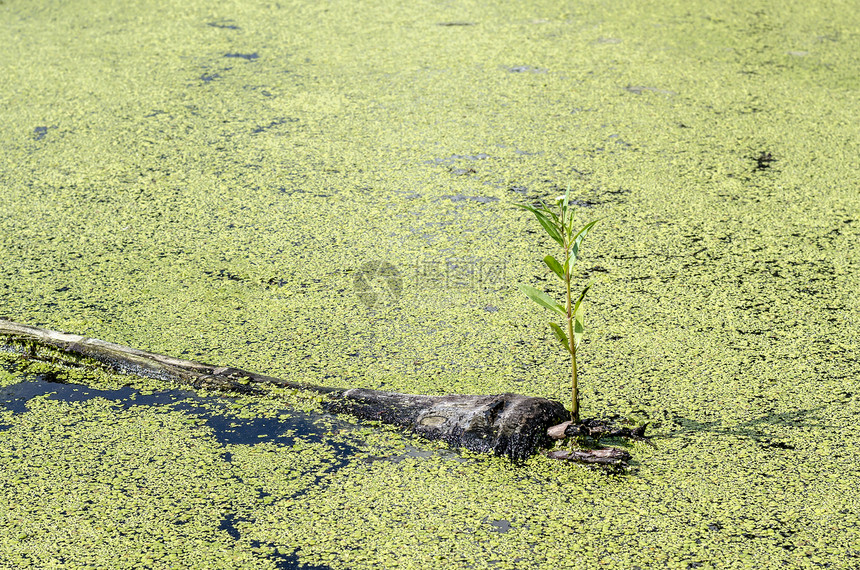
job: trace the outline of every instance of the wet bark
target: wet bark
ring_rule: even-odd
[[[610,447],[585,450],[559,450],[548,452],[547,456],[551,458],[589,464],[594,464],[608,466],[623,466],[629,461],[631,457],[629,453],[620,449]]]
[[[576,423],[568,421],[550,427],[547,432],[548,436],[554,440],[569,438],[591,438],[590,448],[583,449],[559,450],[549,452],[545,455],[551,458],[589,464],[621,468],[626,467],[632,456],[626,450],[610,447],[602,447],[598,444],[602,438],[622,438],[639,441],[655,446],[645,434],[647,424],[635,427],[620,426],[613,420],[590,418]]]
[[[166,356],[96,339],[16,323],[0,318],[0,338],[0,347],[20,353],[29,358],[42,359],[36,351],[37,345],[57,349],[71,357],[62,364],[73,366],[87,366],[86,362],[78,357],[91,358],[117,372],[166,381],[172,381],[195,387],[242,393],[255,393],[263,391],[254,384],[268,384],[323,393],[338,392],[338,389],[288,381],[231,367],[217,366]]]
[[[583,436],[598,440],[604,437],[612,438],[617,437],[643,441],[650,441],[645,435],[647,424],[635,427],[619,426],[612,420],[589,418],[577,423],[569,421],[548,428],[548,435],[553,439],[562,439],[566,437],[576,437]]]
[[[406,428],[430,440],[440,440],[477,452],[490,452],[517,460],[524,459],[551,441],[546,430],[570,416],[560,402],[508,393],[496,395],[413,395],[356,388],[346,389],[299,383],[225,366],[217,366],[166,356],[96,339],[16,323],[0,318],[0,348],[17,352],[28,358],[56,361],[57,353],[39,356],[38,346],[52,348],[67,356],[61,363],[70,366],[97,366],[84,359],[92,359],[118,372],[216,390],[243,393],[263,393],[262,385],[267,384],[329,395],[323,408],[336,413],[349,413],[363,419],[380,421]]]
[[[508,457],[515,461],[524,459],[550,442],[546,429],[569,416],[569,412],[559,402],[509,393],[494,395],[454,395],[438,396],[412,395],[361,389],[351,389],[333,397],[326,406],[332,411],[349,413],[364,419],[378,420],[404,427],[428,439],[440,440],[478,452],[490,452]]]

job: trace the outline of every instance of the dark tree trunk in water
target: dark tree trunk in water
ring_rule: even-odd
[[[350,413],[364,419],[377,420],[407,428],[429,439],[440,440],[478,452],[490,452],[517,460],[522,460],[534,453],[536,448],[545,446],[550,440],[546,429],[570,416],[562,404],[554,401],[508,393],[496,395],[455,395],[437,396],[415,395],[360,389],[349,389],[335,396],[325,405],[330,411]]]
[[[0,318],[0,347],[19,352],[31,358],[39,359],[34,346],[44,346],[59,350],[66,354],[91,358],[119,372],[213,389],[244,393],[263,392],[258,385],[268,384],[316,392],[330,396],[324,407],[333,412],[345,412],[364,419],[377,420],[409,429],[428,439],[439,440],[477,452],[490,452],[517,460],[524,459],[549,442],[546,429],[570,417],[568,411],[559,402],[513,394],[465,396],[457,395],[436,396],[403,394],[362,389],[342,389],[304,384],[258,374],[231,367],[221,367],[165,356],[95,339],[19,324]],[[75,366],[93,366],[70,356],[65,363]],[[44,358],[54,360],[56,354]]]

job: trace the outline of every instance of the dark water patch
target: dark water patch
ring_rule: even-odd
[[[471,168],[451,168],[450,172],[454,175],[460,176],[478,173],[475,169]]]
[[[492,527],[492,532],[501,533],[506,533],[510,531],[512,527],[511,526],[510,521],[503,519],[496,520],[490,519],[485,519],[484,522],[488,524]]]
[[[661,89],[653,87],[645,86],[626,86],[624,90],[635,94],[640,95],[644,92],[651,92],[660,94],[671,95],[675,95],[676,93],[670,90]]]
[[[280,570],[291,570],[295,569],[308,570],[331,570],[331,566],[304,563],[300,562],[298,556],[294,554],[285,555],[285,554],[278,553],[270,555],[269,559],[275,561],[275,567]],[[267,545],[256,541],[251,541],[252,547],[258,548]]]
[[[788,450],[792,450],[797,449],[795,445],[781,441],[770,441],[767,439],[761,442],[761,446],[766,448],[770,448]]]
[[[226,532],[229,535],[235,540],[239,540],[241,536],[238,530],[235,525],[236,521],[237,522],[235,513],[228,513],[219,525],[219,530]]]
[[[290,188],[285,186],[281,186],[276,189],[280,193],[289,196],[297,195],[314,197],[317,198],[326,198],[331,197],[331,194],[324,194],[317,192],[308,191],[304,187],[298,186]],[[285,177],[294,179],[298,182],[303,183],[308,177],[302,174],[297,175],[289,174],[284,174]]]
[[[754,157],[755,163],[754,171],[759,172],[764,171],[770,169],[772,163],[776,161],[776,160],[770,152],[765,151],[761,151],[758,155]]]
[[[281,552],[279,547],[273,543],[263,542],[256,540],[250,540],[250,547],[256,550],[261,550],[266,549],[269,553],[264,557],[275,564],[275,568],[282,570],[330,570],[330,566],[309,564],[300,562],[298,555],[294,553],[289,554]],[[238,542],[241,538],[241,534],[236,527],[236,523],[249,520],[244,518],[237,518],[234,513],[228,513],[221,522],[218,529],[225,532]]]
[[[58,382],[52,374],[40,374],[29,380],[0,388],[0,406],[16,414],[28,412],[27,402],[35,397],[46,396],[50,399],[71,402],[78,402],[99,398],[115,401],[126,409],[136,406],[168,406],[172,409],[201,418],[211,428],[218,443],[222,445],[254,445],[261,442],[272,442],[280,445],[291,446],[298,439],[308,443],[323,442],[333,430],[348,430],[356,427],[331,415],[299,412],[291,408],[283,410],[279,418],[254,417],[250,418],[241,418],[229,413],[229,409],[238,405],[232,397],[202,397],[191,391],[178,389],[168,390],[147,394],[130,387],[107,390],[101,390],[82,385]],[[344,461],[358,450],[353,447],[334,450]]]
[[[259,126],[255,128],[251,131],[252,134],[256,134],[261,133],[274,127],[288,123],[298,122],[300,120],[297,118],[287,117],[273,120],[267,125],[263,126]]]
[[[463,160],[468,160],[472,161],[479,160],[484,160],[490,158],[489,154],[482,153],[478,153],[473,155],[460,155],[456,154],[445,158],[438,158],[426,161],[425,164],[448,165],[453,165],[456,161]]]
[[[205,83],[211,82],[221,77],[220,74],[216,73],[210,74],[206,73],[201,76],[200,79]]]
[[[239,405],[235,399],[226,397],[205,397],[188,390],[174,389],[149,394],[128,386],[112,389],[98,389],[83,385],[63,383],[53,374],[28,375],[27,380],[0,388],[0,409],[8,409],[14,414],[27,413],[27,402],[36,397],[72,402],[80,402],[100,398],[113,401],[127,409],[133,406],[165,406],[205,420],[220,444],[253,445],[262,442],[273,442],[280,445],[289,446],[295,443],[325,443],[328,448],[326,469],[320,470],[317,462],[307,471],[314,474],[314,479],[305,490],[284,499],[289,500],[306,493],[308,489],[326,485],[325,478],[331,473],[350,463],[361,451],[353,445],[331,440],[333,432],[352,430],[354,425],[327,414],[316,414],[299,412],[293,409],[284,409],[279,418],[241,418],[228,413]],[[308,569],[329,570],[328,566],[303,563],[292,547],[250,539],[248,546],[255,551],[255,556],[273,564],[275,568],[290,570]],[[243,521],[254,522],[253,519],[242,518],[233,513],[227,513],[217,527],[238,542],[243,539],[237,524]],[[267,504],[271,501],[271,494],[258,487],[257,498]],[[223,459],[228,462],[232,461],[232,453],[224,452]],[[11,426],[0,425],[0,430]],[[3,366],[11,371],[15,367]]]
[[[256,52],[248,54],[236,53],[228,53],[224,54],[224,57],[229,58],[237,58],[244,59],[247,61],[252,61],[257,59],[260,57]]]
[[[292,281],[286,278],[273,277],[269,279],[265,282],[267,286],[272,287],[277,287],[279,288],[292,283]]]
[[[34,140],[42,140],[46,136],[48,131],[48,127],[44,126],[39,126],[34,129]]]
[[[238,282],[244,282],[248,280],[241,276],[236,275],[232,273],[226,268],[223,268],[216,271],[215,270],[209,271],[203,271],[203,273],[211,277],[222,280],[228,280]],[[228,229],[232,229],[232,224],[228,225]]]
[[[445,195],[440,197],[443,199],[448,199],[454,202],[460,202],[468,200],[477,202],[482,203],[490,203],[499,201],[499,199],[495,197],[479,196],[468,196],[460,194],[456,195]]]
[[[621,136],[617,134],[616,134],[609,135],[608,139],[613,139],[616,144],[627,147],[632,147],[632,145],[628,142],[619,137]]]
[[[238,30],[241,29],[238,25],[230,24],[231,20],[226,20],[223,22],[208,22],[207,24],[208,26],[220,29]]]
[[[547,69],[538,68],[526,65],[520,65],[518,66],[508,67],[507,70],[512,73],[547,73]]]
[[[601,273],[606,274],[611,273],[607,269],[599,265],[596,265],[592,267],[585,270],[585,277],[591,278],[595,274]]]
[[[313,467],[314,481],[295,493],[286,497],[285,500],[292,501],[304,496],[312,489],[320,490],[326,488],[325,480],[328,475],[333,473],[349,464],[354,457],[358,456],[360,450],[356,447],[347,443],[333,441],[329,441],[328,444],[333,453],[330,464],[324,469],[320,469],[318,466]]]

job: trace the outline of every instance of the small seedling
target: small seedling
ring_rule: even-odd
[[[584,239],[598,221],[589,222],[577,233],[573,234],[573,211],[570,206],[570,187],[567,192],[556,200],[556,206],[560,206],[560,217],[542,202],[539,208],[528,205],[518,205],[534,214],[543,228],[564,250],[564,256],[561,262],[551,255],[544,256],[543,260],[550,270],[564,282],[566,300],[565,305],[558,303],[544,292],[528,285],[520,284],[519,288],[531,299],[539,305],[557,313],[565,318],[566,331],[555,322],[549,322],[555,337],[569,354],[571,359],[571,380],[572,384],[571,403],[571,422],[580,423],[577,369],[577,350],[584,332],[584,307],[582,303],[592,284],[587,285],[574,301],[571,289],[571,271],[579,256],[582,243]]]

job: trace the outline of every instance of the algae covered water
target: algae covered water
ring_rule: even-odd
[[[0,568],[271,567],[629,568],[855,567],[860,554],[857,460],[860,198],[858,179],[860,16],[851,2],[558,3],[225,2],[33,3],[0,1],[0,232],[0,315],[21,323],[72,332],[177,357],[234,366],[300,382],[433,394],[516,392],[568,401],[567,370],[545,319],[515,287],[522,282],[558,294],[539,261],[550,247],[517,204],[552,199],[571,185],[584,220],[602,219],[589,238],[575,279],[592,282],[580,358],[583,416],[619,413],[649,423],[658,448],[634,444],[631,472],[620,478],[539,457],[517,467],[502,459],[458,453],[376,426],[328,418],[306,437],[288,419],[316,405],[302,398],[237,400],[203,413],[189,399],[185,408],[155,396],[176,386],[10,361],[0,383],[14,404],[0,406]],[[255,442],[218,439],[227,429],[248,440],[252,424],[296,433]],[[156,398],[138,406],[100,392],[125,389]],[[36,394],[36,373],[68,382]],[[56,387],[73,385],[93,397],[59,397]]]

